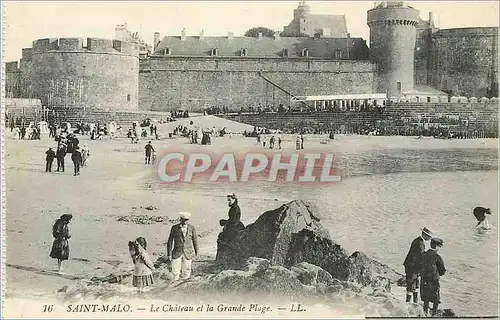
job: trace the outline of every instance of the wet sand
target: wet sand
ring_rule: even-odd
[[[81,145],[88,144],[91,150],[88,167],[81,169],[81,176],[73,177],[70,156],[66,156],[66,173],[45,173],[45,152],[48,146],[56,146],[52,139],[44,138],[40,141],[6,140],[6,184],[7,208],[6,221],[7,255],[6,264],[34,267],[43,270],[56,270],[56,262],[48,257],[52,243],[51,227],[55,219],[65,213],[72,213],[74,218],[70,226],[71,260],[65,263],[64,269],[67,274],[84,277],[103,276],[118,270],[131,270],[132,266],[127,248],[127,241],[143,235],[148,239],[148,250],[155,258],[164,254],[169,230],[178,211],[193,211],[192,221],[200,235],[200,259],[212,259],[215,255],[216,238],[219,231],[218,220],[227,215],[226,193],[231,187],[226,185],[178,190],[169,190],[164,185],[160,191],[154,186],[152,166],[143,164],[143,149],[147,139],[133,145],[125,137],[112,140],[90,141],[88,137],[79,137]],[[454,140],[417,139],[411,137],[338,136],[326,145],[319,142],[326,136],[306,136],[306,148],[352,152],[387,149],[473,149],[496,150],[498,146],[498,139]],[[63,286],[73,284],[74,280],[7,267],[7,297],[46,295],[52,293]],[[257,188],[253,193],[240,195],[252,204],[252,211],[244,215],[243,222],[248,224],[264,211],[275,208],[291,199],[274,199],[273,195]],[[242,150],[255,146],[255,138],[232,137],[214,138],[211,146],[205,147],[217,150]],[[233,132],[241,132],[252,127],[218,119],[214,117],[198,117],[191,120],[210,127],[215,124],[219,127],[226,126]],[[163,221],[147,224],[119,221],[121,216],[160,216]],[[171,140],[153,141],[156,151],[166,146],[178,144],[187,145],[187,138],[175,138]],[[295,136],[282,135],[284,150],[295,150]],[[160,125],[158,129],[164,135],[179,123],[187,124],[190,119],[184,119],[178,122]],[[152,211],[144,208],[151,205],[157,208]],[[57,167],[54,160],[53,171]]]

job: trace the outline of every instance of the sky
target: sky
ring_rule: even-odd
[[[263,26],[280,31],[293,19],[293,11],[300,1],[279,1],[257,0],[255,1],[169,1],[165,2],[153,1],[149,2],[119,1],[112,2],[86,1],[65,2],[61,1],[2,1],[4,32],[4,61],[20,60],[22,48],[31,47],[33,39],[56,37],[83,37],[113,38],[115,25],[126,23],[130,31],[139,31],[148,44],[153,42],[153,32],[160,32],[161,37],[168,35],[179,35],[184,27],[188,36],[197,36],[203,28],[205,36],[220,36],[232,32],[237,36],[242,36],[247,29],[257,26]],[[430,10],[434,15],[435,23],[441,28],[474,27],[499,27],[499,0],[494,1],[408,1],[408,4],[419,10],[422,18],[427,20]],[[348,31],[352,37],[361,37],[369,41],[369,29],[366,23],[366,11],[373,8],[375,1],[308,1],[312,14],[346,14]]]

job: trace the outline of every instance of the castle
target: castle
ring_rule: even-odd
[[[425,102],[438,102],[451,96],[480,97],[498,97],[498,28],[463,28],[438,30],[434,25],[431,13],[427,21],[421,19],[419,11],[400,1],[384,1],[367,12],[367,23],[370,29],[370,48],[364,39],[350,36],[344,15],[312,15],[308,4],[302,1],[294,12],[292,21],[273,37],[238,37],[231,33],[226,36],[212,37],[203,34],[189,37],[184,29],[179,36],[154,34],[154,46],[148,46],[138,35],[128,32],[126,25],[117,26],[115,40],[67,38],[34,40],[32,48],[23,48],[21,61],[6,63],[6,98],[37,98],[47,107],[81,107],[110,110],[145,110],[149,111],[198,110],[212,106],[224,106],[234,109],[251,106],[287,105],[310,96],[323,97],[321,103],[349,104],[356,100],[380,97]]]

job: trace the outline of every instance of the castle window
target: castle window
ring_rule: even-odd
[[[309,55],[309,50],[306,48],[305,47],[302,51],[302,57],[308,57]]]
[[[242,57],[243,56],[247,56],[247,49],[241,49],[240,53]]]
[[[289,57],[289,50],[288,48],[284,48],[282,52],[282,56],[285,57]]]
[[[211,50],[211,56],[218,56],[218,50],[219,49],[215,48]]]
[[[397,91],[400,92],[401,92],[402,88],[402,83],[401,82],[397,82]]]
[[[335,53],[335,59],[342,59],[342,51],[340,49],[336,49],[334,55]]]
[[[171,50],[170,48],[167,48],[163,49],[163,55],[171,55]]]
[[[131,96],[129,93],[127,96],[127,101],[129,102],[131,100]]]

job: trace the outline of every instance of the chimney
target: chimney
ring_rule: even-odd
[[[280,38],[280,33],[279,32],[275,32],[274,34],[274,38],[275,40],[279,40]]]
[[[185,41],[186,39],[186,31],[184,27],[181,32],[181,41]]]
[[[159,32],[155,32],[154,34],[153,49],[154,50],[155,50],[160,41],[160,34]]]
[[[202,29],[199,35],[199,39],[202,40],[204,40],[204,30]]]
[[[261,40],[262,38],[262,34],[260,31],[258,34],[258,39]]]
[[[234,33],[232,32],[228,32],[228,37],[227,35],[228,40],[233,40],[234,36]]]
[[[433,12],[429,12],[429,27],[432,28],[434,27]]]

